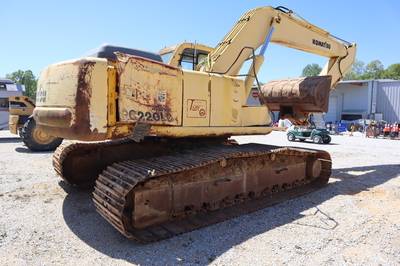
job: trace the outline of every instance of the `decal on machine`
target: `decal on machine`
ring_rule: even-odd
[[[152,107],[151,113],[150,111],[130,110],[129,111],[125,109],[122,112],[122,118],[125,120],[136,120],[144,122],[171,122],[175,121],[171,113],[171,109],[169,108],[157,107]]]
[[[190,118],[206,118],[207,116],[207,102],[206,100],[196,99],[188,99],[187,102],[187,117]]]
[[[252,96],[255,100],[256,99],[260,96],[259,95],[258,89],[254,89],[254,91],[252,88]]]
[[[132,87],[128,85],[124,85],[124,87],[126,94],[127,97],[133,99],[137,99],[137,89]]]
[[[164,89],[158,89],[158,102],[162,104],[165,104],[166,100],[166,90]]]
[[[314,39],[312,39],[312,44],[323,47],[329,49],[331,49],[331,44],[330,44],[325,41],[325,42]]]
[[[41,86],[37,92],[36,96],[37,98],[37,102],[45,102],[46,100],[46,96],[47,92],[48,91],[44,90]]]

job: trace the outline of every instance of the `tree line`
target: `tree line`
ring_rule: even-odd
[[[367,65],[362,61],[356,59],[349,70],[344,76],[343,80],[359,80],[382,79],[389,79],[400,80],[400,63],[392,64],[386,70],[379,60],[374,60]],[[316,76],[322,71],[322,67],[317,64],[313,63],[314,64],[309,64],[305,67],[303,69],[301,76],[302,77]]]

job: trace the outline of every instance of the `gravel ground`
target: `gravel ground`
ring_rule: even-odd
[[[55,173],[51,164],[52,152],[32,152],[25,147],[20,139],[6,131],[0,131],[0,265],[400,265],[400,140],[374,139],[357,134],[353,137],[346,136],[332,136],[332,143],[328,145],[319,145],[308,142],[287,142],[285,132],[273,132],[267,136],[235,137],[240,143],[251,142],[321,149],[328,151],[333,158],[333,172],[328,186],[316,192],[255,212],[159,242],[148,244],[137,244],[121,235],[96,212],[91,199],[92,189],[76,189],[65,184]]]

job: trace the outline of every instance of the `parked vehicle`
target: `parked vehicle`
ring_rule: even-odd
[[[36,106],[36,101],[30,97],[17,95],[13,95],[9,97],[9,116],[8,125],[11,133],[15,134],[19,134],[21,138],[24,143],[30,150],[37,151],[52,151],[56,149],[62,142],[63,138],[54,137],[37,128],[36,123],[32,116],[33,111]]]
[[[6,129],[8,128],[9,118],[10,113],[9,110],[9,97],[12,95],[22,95],[22,93],[25,89],[24,85],[15,84],[12,80],[8,79],[0,79],[0,130]]]
[[[298,139],[301,141],[308,139],[312,140],[314,143],[319,144],[321,143],[328,144],[331,142],[330,132],[326,129],[326,125],[324,120],[322,114],[312,113],[309,117],[310,122],[308,126],[293,126],[288,129],[287,134],[287,139],[290,141],[294,141]]]

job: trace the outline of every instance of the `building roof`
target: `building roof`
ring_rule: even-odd
[[[8,79],[0,79],[0,83],[3,84],[13,84],[14,82],[12,80]]]
[[[369,80],[352,80],[340,81],[339,84],[342,83],[367,83],[372,81],[385,82],[399,82],[399,80],[387,79],[371,79]]]

